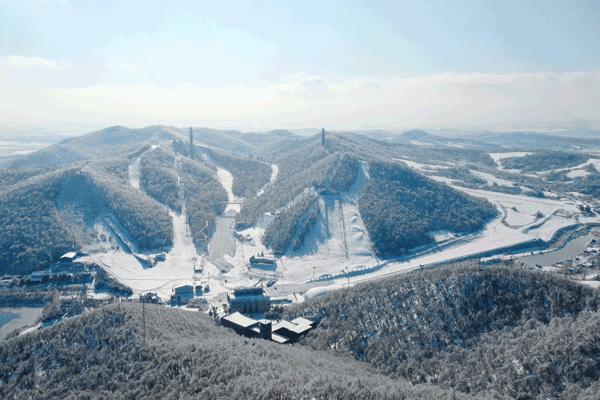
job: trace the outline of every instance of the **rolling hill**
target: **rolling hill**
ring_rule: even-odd
[[[570,281],[540,273],[505,267],[480,268],[467,266],[459,267],[453,266],[359,285],[351,289],[342,290],[322,299],[309,301],[288,311],[291,316],[302,315],[321,320],[318,329],[304,340],[304,344],[316,349],[334,349],[338,352],[351,355],[391,376],[407,379],[414,383],[425,382],[479,396],[489,395],[513,398],[593,398],[594,389],[598,389],[600,358],[600,295],[597,291]]]
[[[284,152],[278,147],[278,157],[273,162],[279,166],[279,179],[267,188],[262,196],[248,199],[243,206],[237,221],[243,225],[254,225],[265,212],[275,215],[274,221],[266,231],[264,243],[278,253],[285,253],[295,233],[309,232],[317,214],[326,212],[315,204],[320,197],[336,195],[348,191],[356,179],[359,169],[364,167],[369,181],[358,195],[359,210],[377,254],[382,257],[391,257],[403,255],[420,246],[435,244],[432,232],[445,230],[460,234],[472,232],[482,228],[496,213],[495,207],[485,201],[478,200],[425,177],[397,162],[390,155],[390,149],[379,142],[356,135],[330,135],[324,147],[317,136],[303,140],[302,144],[297,143]],[[277,235],[277,241],[272,240]]]
[[[356,134],[328,134],[325,144],[321,144],[319,136],[299,137],[289,132],[245,133],[195,128],[194,160],[187,142],[187,129],[152,126],[140,129],[113,127],[66,140],[39,151],[13,160],[10,167],[0,170],[2,221],[6,221],[7,234],[0,250],[1,270],[16,272],[16,266],[21,265],[23,271],[42,268],[67,249],[79,249],[89,242],[95,220],[107,214],[117,222],[124,235],[142,251],[153,251],[169,248],[173,235],[167,211],[181,212],[185,205],[187,221],[197,250],[205,248],[216,227],[216,219],[223,211],[228,200],[217,172],[224,170],[233,177],[232,194],[243,201],[241,211],[236,217],[239,226],[255,226],[266,213],[273,215],[273,222],[266,228],[262,241],[269,248],[279,254],[302,249],[305,237],[315,228],[315,223],[329,211],[325,205],[346,194],[361,175],[368,179],[353,195],[357,200],[359,217],[363,219],[375,253],[381,257],[401,256],[420,246],[435,244],[433,233],[439,230],[462,234],[479,230],[497,213],[491,205],[422,176],[395,159],[401,154],[412,153],[413,145],[385,143]],[[446,157],[476,157],[473,150],[450,149]],[[139,162],[139,191],[131,181],[131,167]],[[45,205],[37,214],[33,213],[34,205]],[[43,221],[38,235],[34,226]]]
[[[124,304],[104,307],[63,322],[49,329],[0,343],[0,396],[4,399],[39,398],[55,399],[74,398],[101,399],[169,399],[192,398],[215,399],[392,399],[466,399],[470,397],[425,385],[414,386],[402,380],[392,380],[351,359],[298,346],[283,346],[257,339],[247,339],[217,325],[206,316],[197,313],[148,305],[142,310],[142,304]]]

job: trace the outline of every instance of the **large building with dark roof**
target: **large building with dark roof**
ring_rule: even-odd
[[[292,321],[287,321],[283,320],[275,322],[268,320],[256,320],[246,316],[237,311],[220,319],[222,326],[227,327],[244,336],[271,340],[281,344],[288,343],[295,343],[304,335],[314,328],[315,324],[311,321],[303,318],[297,318]]]

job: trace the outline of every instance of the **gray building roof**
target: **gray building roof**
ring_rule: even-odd
[[[248,328],[256,324],[258,324],[258,321],[248,317],[244,315],[239,312],[235,312],[224,317],[222,318],[224,319],[235,324],[243,327]]]

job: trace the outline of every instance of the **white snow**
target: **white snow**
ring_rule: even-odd
[[[559,168],[543,171],[536,173],[539,175],[544,175],[552,173],[570,171],[568,172],[579,171],[583,172],[575,172],[575,175],[580,174],[588,171],[582,171],[586,166],[591,165],[597,170],[595,171],[600,171],[600,159],[590,158],[583,163],[573,166],[569,167]],[[573,178],[577,176],[569,176]]]
[[[271,174],[269,183],[265,184],[262,188],[261,187],[257,193],[257,197],[262,195],[267,185],[273,185],[276,181],[279,173],[279,169],[277,164],[271,164]]]
[[[581,178],[587,176],[591,174],[587,171],[582,169],[575,169],[570,171],[566,174],[566,176],[572,179],[577,178]]]
[[[436,176],[432,175],[427,177],[434,180],[438,182],[442,182],[448,184],[448,185],[452,185],[454,182],[454,180],[450,178],[446,177]]]
[[[492,186],[495,184],[501,186],[506,186],[510,187],[515,185],[513,182],[505,179],[499,178],[489,173],[479,171],[471,170],[470,171],[471,174],[480,178],[486,181],[487,185]]]
[[[333,285],[346,283],[351,284],[387,275],[406,272],[418,269],[423,266],[460,259],[490,251],[500,251],[505,248],[539,239],[546,241],[550,240],[558,229],[580,223],[598,222],[598,217],[588,218],[580,217],[575,203],[567,200],[547,199],[542,199],[521,195],[513,195],[481,190],[468,189],[454,185],[455,189],[464,191],[474,196],[486,198],[497,206],[500,211],[509,209],[514,206],[518,211],[513,215],[507,215],[509,224],[516,226],[506,226],[502,221],[504,214],[488,223],[482,232],[469,235],[457,240],[452,241],[450,245],[443,245],[414,254],[410,259],[399,261],[388,261],[380,264],[381,267],[368,274],[355,276],[349,279],[345,277],[331,280],[326,283]],[[543,218],[536,220],[534,215],[538,210],[544,214]],[[333,267],[330,273],[343,272],[339,265],[336,272]]]
[[[567,218],[559,215],[553,214],[545,221],[543,225],[532,229],[527,232],[530,236],[533,236],[545,241],[551,240],[554,235],[558,230],[567,226],[575,225],[579,222],[572,218]]]
[[[499,170],[503,170],[509,172],[520,173],[521,171],[517,169],[505,169],[502,164],[502,160],[507,158],[511,158],[522,157],[532,154],[531,152],[502,152],[498,153],[488,153],[492,159],[496,162]]]
[[[395,161],[400,161],[407,165],[409,168],[422,172],[431,172],[431,170],[435,170],[446,169],[449,167],[445,165],[433,164],[426,164],[401,158],[396,158]]]
[[[526,156],[532,154],[531,152],[502,152],[498,153],[488,153],[491,158],[497,163],[503,159],[509,158],[513,158]]]
[[[279,172],[279,170],[278,165],[274,164],[271,164],[271,169],[270,184],[274,184],[277,179]]]
[[[231,204],[239,201],[234,194],[232,189],[233,185],[233,177],[231,173],[227,170],[217,166],[217,173],[216,175],[217,179],[226,191],[228,199],[228,203],[224,213],[226,213],[231,210],[237,213],[240,211],[240,204]]]
[[[138,190],[142,190],[140,188],[140,170],[141,156],[133,160],[130,164],[128,168],[128,177],[130,185],[134,188]]]
[[[447,241],[455,238],[456,236],[454,233],[446,230],[442,230],[438,231],[434,231],[429,233],[429,235],[433,238],[436,243],[446,242]]]
[[[532,223],[536,220],[536,216],[525,212],[522,212],[515,206],[516,209],[510,208],[504,208],[505,215],[505,219],[506,223],[512,227],[516,228],[525,226]]]
[[[166,255],[166,260],[158,263],[153,268],[144,268],[133,254],[128,253],[120,248],[107,249],[86,257],[81,257],[82,261],[93,261],[99,264],[118,280],[131,287],[135,294],[148,291],[157,292],[164,300],[170,296],[172,288],[184,284],[191,284],[193,280],[193,273],[194,263],[198,261],[198,256],[186,221],[185,204],[180,214],[172,210],[168,210],[173,222],[173,245]],[[142,192],[139,181],[141,156],[132,161],[129,167],[129,181],[131,186]]]
[[[354,268],[358,266],[367,266],[376,264],[377,260],[373,253],[369,236],[359,211],[357,203],[359,194],[367,183],[369,178],[367,164],[362,162],[357,175],[357,179],[349,191],[338,196],[322,196],[321,205],[323,211],[319,220],[305,239],[303,248],[295,251],[291,251],[281,258],[285,282],[295,282],[307,280],[325,274],[338,272],[343,268]]]

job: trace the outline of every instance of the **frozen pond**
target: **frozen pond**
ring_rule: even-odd
[[[583,253],[590,241],[596,237],[590,233],[581,236],[569,241],[566,245],[559,249],[540,254],[536,254],[522,257],[517,260],[530,266],[534,266],[538,265],[547,266],[551,265],[571,259]]]
[[[15,329],[21,329],[35,324],[41,316],[43,307],[6,307],[4,308],[0,308],[0,340],[2,340]]]

